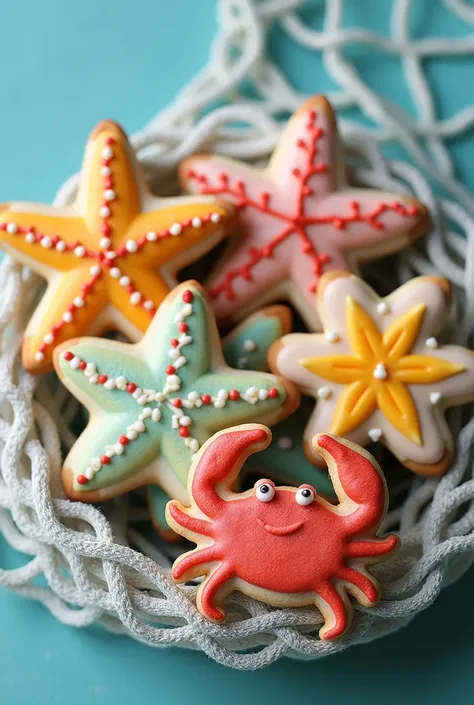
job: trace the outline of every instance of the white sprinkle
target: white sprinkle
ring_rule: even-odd
[[[112,447],[108,447],[105,451],[105,455],[110,458],[112,458],[115,454],[115,449]]]
[[[260,389],[258,393],[258,399],[262,401],[265,401],[268,397],[268,390],[266,389]]]
[[[136,291],[134,291],[130,296],[130,301],[132,305],[137,305],[140,303],[142,296],[140,292]]]
[[[441,393],[437,392],[432,392],[434,393],[431,393],[429,398],[432,405],[434,405],[438,404],[442,397]]]
[[[183,322],[184,318],[184,316],[182,312],[178,312],[175,317],[174,319],[174,323],[179,323]]]
[[[183,316],[187,317],[191,315],[193,311],[193,309],[192,304],[188,303],[185,303],[182,309],[182,312]]]
[[[387,315],[390,311],[390,307],[389,305],[386,301],[382,301],[377,304],[377,312],[382,315]]]
[[[217,393],[217,397],[222,399],[227,400],[229,396],[228,392],[224,389],[220,389]]]
[[[120,377],[116,378],[115,382],[117,389],[122,390],[120,391],[125,391],[127,385],[127,381],[125,377],[123,376],[118,376]]]
[[[79,258],[80,258],[84,257],[85,253],[85,247],[81,245],[79,245],[74,248],[74,255]]]
[[[119,283],[122,287],[126,287],[130,285],[130,277],[126,276],[122,276],[119,281]]]
[[[105,189],[104,196],[105,200],[110,202],[114,200],[115,198],[115,193],[113,189],[107,189],[106,191]]]
[[[72,313],[68,311],[62,315],[62,318],[65,323],[70,323],[73,319]]]
[[[426,339],[425,344],[427,347],[434,349],[438,348],[438,344],[439,346],[437,339],[434,337],[428,337],[430,338]]]
[[[93,384],[97,383],[98,379],[98,375],[96,374],[92,374],[89,378],[89,383]]]
[[[124,446],[120,443],[118,443],[114,445],[114,450],[116,455],[122,455],[124,452]]]
[[[126,250],[131,253],[135,253],[138,249],[138,247],[137,243],[133,240],[127,240],[125,246]]]
[[[192,391],[188,394],[188,398],[189,400],[194,402],[199,399],[199,393],[196,391]]]
[[[113,149],[109,146],[105,146],[102,150],[102,156],[103,158],[108,160],[112,158],[114,153],[113,154]]]
[[[174,223],[170,228],[170,232],[172,236],[177,236],[181,234],[182,232],[182,225],[179,223]]]
[[[247,390],[246,394],[252,397],[254,397],[258,396],[258,389],[256,386],[252,386]]]
[[[147,310],[150,310],[154,308],[154,302],[151,300],[147,300],[143,303],[143,307]]]
[[[221,217],[219,213],[215,212],[216,213],[212,213],[210,218],[212,223],[219,223],[221,219]]]
[[[101,272],[101,269],[99,265],[94,265],[90,268],[89,273],[94,276],[98,276]]]
[[[192,220],[192,225],[194,228],[198,228],[202,227],[202,220],[201,218],[196,216]]]
[[[176,430],[179,428],[179,421],[178,416],[174,414],[171,419],[171,424],[173,429]]]
[[[100,247],[106,249],[110,247],[111,243],[111,239],[107,237],[102,237],[101,239],[100,237],[99,243]]]
[[[130,428],[129,428],[126,435],[129,440],[134,440],[136,439],[138,434],[137,433],[134,429]]]
[[[94,362],[88,362],[86,366],[86,370],[84,371],[94,373],[96,372],[96,366]]]
[[[203,404],[202,400],[201,399],[197,399],[194,403],[194,404],[196,407],[197,408],[201,408]]]
[[[148,407],[147,407],[142,411],[141,416],[144,419],[152,416],[152,409]]]
[[[154,396],[154,401],[158,402],[156,403],[161,403],[164,399],[165,398],[163,393],[161,392],[156,392]]]
[[[34,243],[35,241],[35,237],[33,233],[29,232],[25,235],[25,241],[30,244]]]
[[[48,249],[52,247],[52,241],[51,237],[47,236],[45,236],[41,239],[40,243],[42,247]]]
[[[117,257],[117,253],[114,251],[108,251],[106,254],[107,259],[112,260],[116,258]]]
[[[379,428],[373,428],[368,431],[368,435],[370,439],[374,442],[378,442],[382,435],[382,430]]]
[[[257,347],[255,341],[254,341],[250,339],[244,341],[243,345],[243,349],[247,352],[253,352],[255,351]]]
[[[41,362],[43,361],[45,357],[43,353],[39,351],[35,353],[35,360],[39,362]]]
[[[6,229],[9,234],[16,234],[18,230],[18,226],[14,223],[8,223]]]
[[[84,300],[83,298],[78,296],[73,299],[73,304],[76,306],[74,307],[80,308],[84,306]]]
[[[326,332],[325,332],[324,336],[327,341],[332,343],[340,340],[340,336],[337,332],[333,331],[328,331]]]
[[[93,459],[91,463],[91,467],[96,473],[101,467],[101,463],[99,459]]]
[[[152,421],[155,422],[159,422],[161,418],[161,413],[160,409],[156,408],[152,410]]]
[[[88,480],[92,480],[95,474],[95,470],[91,467],[88,467],[85,471],[85,475]]]
[[[175,368],[179,369],[180,368],[187,363],[187,358],[183,356],[180,356],[174,363]]]
[[[80,357],[76,356],[75,356],[71,359],[70,364],[71,368],[74,369],[78,369],[81,361]]]
[[[192,421],[190,417],[185,415],[186,416],[182,416],[179,420],[179,424],[186,427],[191,425]]]
[[[192,438],[188,440],[190,440],[189,447],[191,451],[196,452],[199,450],[199,443],[197,439]]]
[[[137,387],[133,393],[133,395],[132,393],[133,398],[137,400],[143,393],[143,390],[139,387]]]
[[[114,379],[110,378],[104,383],[104,387],[108,390],[112,390],[116,388],[116,383]]]
[[[53,335],[50,333],[46,333],[48,334],[45,334],[43,339],[46,344],[50,344],[53,343],[54,339]]]
[[[157,240],[157,236],[156,232],[151,231],[147,233],[146,238],[149,242],[154,242]]]
[[[59,252],[61,252],[65,251],[66,247],[66,243],[62,240],[59,240],[56,245],[55,249]],[[44,244],[43,246],[45,246]]]
[[[143,406],[146,404],[148,396],[147,394],[143,394],[137,399],[137,403],[142,406]]]
[[[193,341],[192,337],[190,336],[189,336],[184,335],[180,336],[179,340],[181,347],[191,344]]]
[[[384,363],[378,363],[375,368],[373,372],[373,375],[375,379],[377,379],[381,380],[386,379],[388,375],[386,367]]]
[[[237,368],[242,369],[246,369],[248,366],[248,358],[244,357],[240,357],[242,358],[238,358],[237,363]]]
[[[138,420],[132,425],[133,429],[137,431],[139,433],[141,433],[145,432],[146,428],[145,423],[144,425],[143,421]]]
[[[101,175],[106,176],[110,176],[112,172],[110,167],[106,166],[102,166],[100,170]]]
[[[113,277],[111,278],[119,279],[121,276],[121,271],[118,267],[114,267],[110,269],[110,275]]]
[[[217,398],[214,402],[214,406],[216,409],[220,409],[225,407],[226,403],[226,400],[221,398]]]
[[[179,349],[177,348],[171,348],[168,353],[168,356],[173,360],[175,360],[179,358],[181,354]]]
[[[320,387],[317,391],[317,395],[319,399],[323,399],[325,400],[329,398],[332,394],[332,392],[330,388],[326,386],[322,386],[324,387]]]
[[[285,450],[290,450],[293,446],[293,441],[291,437],[287,436],[283,436],[278,439],[278,445],[280,449]]]
[[[104,218],[108,218],[110,215],[110,210],[108,206],[101,206],[100,210],[99,211],[100,215]]]
[[[176,375],[169,375],[166,380],[169,385],[176,385],[180,386],[181,382],[180,378]]]

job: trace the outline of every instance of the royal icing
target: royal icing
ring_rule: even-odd
[[[289,607],[315,604],[322,613],[325,622],[319,633],[322,640],[340,637],[350,627],[352,611],[349,594],[366,607],[374,606],[379,598],[379,586],[368,570],[368,564],[382,559],[396,548],[397,538],[392,535],[380,539],[376,533],[387,508],[387,491],[382,472],[370,455],[351,443],[327,434],[321,434],[314,439],[314,447],[326,460],[339,502],[332,504],[321,498],[312,486],[276,487],[271,480],[259,480],[253,489],[243,493],[234,493],[231,488],[247,455],[268,446],[271,434],[265,427],[253,424],[220,432],[207,442],[190,470],[188,482],[189,507],[174,500],[167,505],[167,520],[174,530],[197,544],[197,548],[180,556],[173,565],[172,578],[181,583],[200,576],[206,576],[197,591],[197,607],[210,620],[218,622],[226,618],[224,599],[231,591],[238,590],[270,605]]]
[[[273,375],[256,372],[235,371],[226,366],[221,355],[216,325],[205,295],[197,282],[188,282],[177,287],[163,302],[142,340],[136,346],[100,339],[86,338],[64,343],[55,352],[55,367],[63,382],[90,411],[90,422],[65,460],[63,480],[68,497],[90,501],[111,497],[142,485],[157,483],[172,497],[185,497],[186,478],[191,460],[202,444],[214,431],[242,421],[265,418],[271,425],[290,412],[298,403],[298,396],[292,387]]]
[[[306,446],[313,462],[318,459],[308,444],[315,433],[326,429],[362,445],[372,441],[381,441],[408,467],[422,474],[442,474],[450,465],[452,440],[442,412],[447,407],[474,400],[474,356],[471,351],[458,346],[437,344],[435,336],[442,326],[449,309],[449,285],[446,280],[434,277],[419,277],[402,286],[383,301],[360,279],[342,272],[324,275],[318,290],[318,308],[325,330],[338,330],[339,337],[336,342],[328,340],[325,334],[290,334],[272,346],[269,355],[272,368],[296,383],[303,392],[317,398],[317,405],[305,431]]]
[[[23,348],[24,367],[33,373],[51,370],[52,353],[57,344],[74,336],[111,330],[120,330],[133,340],[138,339],[148,326],[157,307],[176,282],[175,271],[206,252],[223,237],[231,208],[208,198],[157,199],[149,193],[126,136],[114,122],[104,121],[95,128],[87,145],[77,198],[71,207],[59,208],[23,203],[12,203],[0,213],[0,247],[48,279],[48,287],[25,333]]]
[[[311,328],[316,328],[319,324],[313,301],[315,289],[322,273],[332,269],[351,269],[359,262],[385,255],[406,245],[427,228],[427,216],[425,207],[414,198],[381,191],[349,188],[346,181],[342,148],[337,131],[335,116],[327,100],[320,96],[308,100],[292,118],[268,167],[263,171],[235,161],[214,156],[194,156],[184,162],[181,169],[182,185],[190,192],[224,197],[235,204],[243,233],[238,242],[217,265],[208,283],[217,319],[236,319],[268,302],[288,299],[293,303]]]

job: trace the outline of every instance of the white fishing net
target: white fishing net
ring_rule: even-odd
[[[316,658],[394,631],[434,601],[442,587],[457,579],[474,561],[474,419],[462,428],[464,416],[455,412],[449,420],[458,439],[457,463],[441,481],[412,477],[404,503],[391,511],[384,528],[396,529],[403,539],[399,555],[376,570],[383,589],[383,601],[371,611],[357,606],[352,631],[334,644],[319,641],[317,633],[321,621],[317,609],[275,610],[236,593],[229,598],[230,618],[225,625],[212,625],[197,612],[194,602],[196,587],[175,587],[168,576],[174,549],[146,540],[135,521],[143,518],[124,497],[108,503],[103,513],[91,506],[64,500],[59,478],[63,453],[76,439],[71,426],[78,405],[53,378],[38,380],[24,373],[19,360],[20,339],[41,281],[6,257],[0,266],[0,431],[1,453],[0,484],[0,529],[7,543],[28,557],[23,567],[0,571],[0,585],[44,604],[59,620],[76,627],[98,622],[111,631],[126,633],[155,647],[176,645],[201,649],[211,658],[230,667],[249,670],[264,667],[283,655],[299,658]],[[268,34],[276,23],[289,39],[320,56],[327,74],[338,87],[329,96],[337,110],[352,106],[372,123],[341,119],[340,123],[353,169],[353,178],[362,184],[401,191],[410,190],[430,207],[434,226],[425,242],[395,256],[397,278],[400,283],[418,273],[446,275],[455,285],[455,305],[450,324],[451,339],[469,345],[473,329],[474,199],[458,179],[445,142],[450,138],[467,134],[474,121],[474,109],[468,105],[448,119],[439,119],[423,62],[428,57],[465,57],[474,55],[474,7],[461,0],[432,2],[466,23],[465,39],[410,37],[410,0],[394,0],[391,4],[391,34],[387,37],[361,26],[342,26],[343,0],[309,3],[302,0],[219,0],[219,27],[207,65],[167,110],[156,117],[132,140],[158,192],[169,192],[179,160],[196,150],[206,150],[263,163],[272,151],[282,127],[275,117],[297,108],[304,98],[265,52]],[[370,88],[345,49],[353,46],[398,57],[417,113],[415,119]],[[402,145],[413,163],[385,160],[379,147],[390,140]],[[75,176],[58,193],[56,204],[70,202],[76,190]],[[324,29],[314,30],[299,11],[310,5]],[[250,91],[241,92],[244,79]],[[376,280],[376,268],[367,272]]]

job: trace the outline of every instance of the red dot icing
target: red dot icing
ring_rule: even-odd
[[[190,303],[192,302],[194,297],[193,293],[189,290],[186,290],[183,294],[183,301],[186,303]]]
[[[77,482],[82,485],[84,485],[88,483],[88,480],[86,476],[81,474],[77,478]]]

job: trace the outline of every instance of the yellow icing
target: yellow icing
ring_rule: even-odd
[[[71,337],[85,334],[107,304],[112,304],[137,331],[146,331],[155,310],[171,289],[157,269],[163,267],[172,273],[171,261],[182,256],[215,234],[229,216],[229,210],[215,202],[165,203],[159,210],[141,211],[146,204],[138,170],[126,136],[116,124],[108,121],[99,124],[93,132],[87,145],[77,198],[73,207],[60,209],[30,204],[14,203],[0,213],[0,246],[48,279],[48,289],[26,331],[23,353],[24,365],[31,371],[37,372],[50,370],[53,349],[59,343]],[[110,269],[102,265],[107,250],[117,251],[130,241],[141,243],[136,252],[120,252],[111,265],[119,269],[122,276],[129,277],[134,287],[142,296],[139,304],[132,302],[130,290],[110,274]],[[59,238],[66,248],[58,252],[54,244],[44,248],[39,241],[27,242],[29,232],[48,239]],[[84,305],[73,312],[74,320],[65,324],[62,318],[76,297],[85,299]],[[82,287],[92,280],[91,267],[101,266],[101,273],[86,296],[82,296]],[[113,199],[108,203],[105,197],[107,175],[112,181]],[[168,233],[171,226],[177,223],[183,224],[182,232],[176,237]],[[105,221],[111,232],[103,232],[104,216],[100,211],[108,204],[110,212]],[[59,322],[62,326],[54,332],[54,343],[44,344],[53,328]],[[85,247],[85,255],[79,258],[73,251],[77,245]],[[108,146],[114,151],[108,166],[104,162]],[[157,233],[157,240],[150,242],[144,238],[151,232]],[[8,224],[16,226],[18,232],[8,232],[5,228]],[[220,215],[219,222],[210,221],[211,213]],[[101,241],[106,235],[111,243],[106,248]],[[44,360],[36,359],[40,350],[44,350]],[[142,305],[144,301],[151,302],[147,308]],[[196,218],[203,219],[203,224],[196,223]],[[104,173],[104,169],[110,168],[110,174]]]
[[[305,368],[325,379],[346,386],[339,399],[334,412],[330,432],[342,436],[352,431],[366,421],[378,407],[390,423],[407,438],[418,445],[423,444],[418,414],[407,384],[427,384],[440,381],[463,371],[465,367],[440,358],[410,353],[419,333],[426,308],[425,304],[416,305],[393,322],[382,336],[371,316],[349,295],[346,299],[346,318],[348,335],[353,354],[310,358],[299,361]]]

